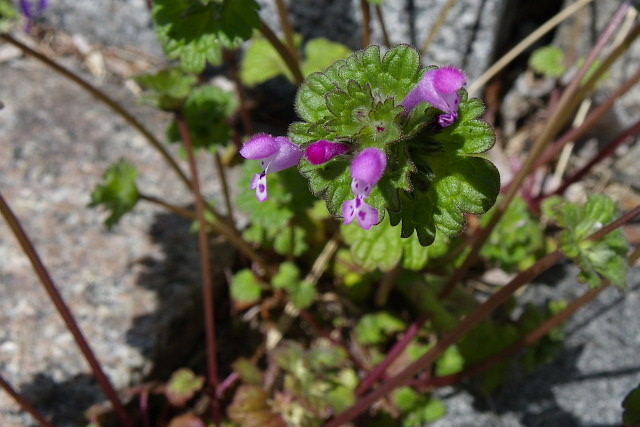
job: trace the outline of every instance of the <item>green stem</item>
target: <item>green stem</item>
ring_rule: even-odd
[[[24,411],[29,413],[39,424],[45,427],[53,427],[53,424],[46,419],[42,413],[37,410],[34,406],[15,390],[11,386],[8,382],[6,382],[0,374],[0,388],[4,389]]]
[[[32,243],[15,215],[0,192],[0,210],[7,223],[16,237],[22,249],[27,256],[47,293],[63,320],[67,328],[72,335],[89,365],[94,375],[107,397],[111,402],[123,425],[127,427],[133,427],[133,424],[112,384],[104,372],[94,353],[79,327],[73,315],[63,299],[58,289]]]
[[[173,158],[160,141],[139,121],[128,111],[105,93],[81,77],[39,52],[25,45],[8,34],[0,34],[0,38],[22,50],[25,53],[35,58],[70,80],[77,84],[111,109],[142,134],[149,143],[155,148],[168,164],[175,172],[181,181],[190,189],[189,180]]]
[[[471,250],[461,265],[443,288],[440,294],[440,298],[446,298],[457,284],[467,273],[470,268],[476,263],[482,247],[497,224],[529,174],[535,167],[536,162],[545,148],[566,123],[571,112],[567,109],[574,101],[579,91],[581,82],[586,73],[605,47],[615,30],[620,24],[631,4],[625,2],[618,10],[599,38],[582,67],[566,89],[555,108],[548,113],[550,117],[533,146],[523,165],[509,185],[506,193],[486,227],[479,229],[477,236],[472,243]]]
[[[200,188],[198,170],[193,147],[186,121],[179,112],[175,117],[187,153],[192,179],[192,186],[196,201],[196,214],[199,225],[198,232],[200,255],[200,263],[203,286],[203,297],[205,330],[207,354],[207,361],[209,384],[211,388],[210,396],[212,400],[213,415],[214,423],[219,426],[222,420],[220,402],[216,392],[219,382],[218,374],[215,314],[215,299],[209,251],[209,242],[207,232],[207,224],[204,213],[205,205]]]
[[[263,20],[259,29],[262,34],[273,46],[284,61],[292,74],[295,82],[298,86],[303,83],[304,78],[299,64],[293,56],[289,49],[279,40],[277,36]]]

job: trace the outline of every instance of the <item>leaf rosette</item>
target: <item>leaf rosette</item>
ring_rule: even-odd
[[[383,175],[367,199],[367,203],[381,213],[377,222],[383,221],[385,210],[389,212],[391,225],[401,225],[401,237],[410,237],[415,229],[420,245],[427,246],[434,242],[437,231],[451,237],[461,232],[465,224],[465,213],[484,214],[495,202],[500,187],[498,170],[481,155],[493,146],[495,137],[492,127],[478,118],[485,110],[479,99],[468,99],[466,92],[461,88],[457,121],[447,127],[439,126],[436,120],[440,110],[424,101],[409,112],[401,103],[432,67],[421,68],[419,53],[408,45],[396,45],[382,56],[379,46],[371,46],[335,63],[324,71],[311,74],[300,87],[296,99],[296,109],[303,121],[290,125],[288,137],[303,148],[321,139],[349,145],[349,151],[317,166],[303,157],[298,169],[309,181],[310,189],[316,196],[324,198],[331,213],[337,217],[342,217],[343,204],[352,197],[350,164],[356,154],[367,148],[373,147],[383,152],[387,159],[387,165]]]

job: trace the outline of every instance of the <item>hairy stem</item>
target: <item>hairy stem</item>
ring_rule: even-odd
[[[196,221],[197,219],[196,213],[188,209],[183,208],[179,206],[174,205],[156,197],[140,193],[139,195],[140,199],[148,202],[154,204],[158,205],[169,211],[178,215],[184,218]]]
[[[81,87],[110,108],[144,136],[147,141],[154,147],[185,185],[189,187],[189,180],[171,155],[157,138],[137,119],[123,107],[105,93],[78,75],[39,52],[25,45],[8,34],[0,34],[0,38],[22,50],[26,54],[30,55]]]
[[[127,427],[133,427],[133,424],[112,384],[102,369],[101,365],[79,327],[73,315],[63,299],[58,289],[28,236],[1,193],[0,194],[0,210],[7,223],[16,237],[22,249],[29,259],[50,299],[63,319],[64,323],[76,342],[89,365],[96,379],[107,397],[111,402],[123,425]]]
[[[295,82],[298,86],[303,82],[304,78],[298,61],[293,56],[291,52],[278,38],[271,28],[263,21],[261,22],[260,31],[264,37],[268,40],[282,58],[292,74]]]
[[[216,392],[219,383],[218,374],[215,311],[215,300],[209,250],[209,242],[207,232],[208,227],[204,216],[205,204],[200,188],[198,171],[194,151],[186,121],[179,112],[176,116],[178,126],[187,154],[192,177],[192,183],[193,193],[196,198],[196,215],[199,223],[198,234],[201,272],[203,284],[203,293],[204,315],[207,356],[208,379],[211,390],[210,396],[212,400],[213,415],[214,423],[219,426],[222,420],[220,402]]]
[[[16,390],[12,388],[10,384],[4,380],[1,374],[0,376],[0,388],[4,389],[13,399],[24,411],[29,413],[39,424],[45,427],[53,427],[53,424],[46,419],[42,413],[38,411],[35,407],[20,394]]]

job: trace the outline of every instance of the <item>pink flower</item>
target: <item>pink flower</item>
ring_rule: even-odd
[[[345,144],[332,142],[325,140],[320,140],[309,145],[305,152],[305,156],[310,163],[314,165],[319,165],[325,163],[335,157],[344,154],[349,150],[349,146]]]
[[[246,142],[240,150],[240,154],[245,158],[249,159],[260,160],[264,172],[254,175],[250,188],[256,190],[256,195],[259,201],[264,201],[268,199],[266,176],[269,173],[274,173],[296,165],[300,160],[303,154],[301,148],[285,137],[274,137],[264,133],[260,133],[255,135]]]
[[[441,127],[448,127],[458,119],[458,109],[461,97],[459,91],[467,83],[466,77],[463,71],[452,66],[448,66],[427,71],[419,83],[405,98],[402,102],[402,104],[408,112],[422,102],[426,102],[445,113],[439,116],[438,121]]]
[[[366,148],[355,157],[351,164],[351,175],[353,179],[351,187],[356,197],[343,203],[343,215],[345,220],[345,224],[350,224],[355,218],[362,229],[368,230],[374,225],[379,222],[379,213],[375,208],[367,204],[364,199],[369,196],[372,190],[381,178],[385,170],[387,161],[385,154],[380,150],[376,148]]]

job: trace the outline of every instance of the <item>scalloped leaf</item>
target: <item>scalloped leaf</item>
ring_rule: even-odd
[[[165,389],[165,394],[170,403],[175,406],[184,406],[203,386],[205,381],[204,377],[195,375],[193,371],[183,368],[173,373]]]
[[[559,237],[559,242],[562,249],[568,257],[572,258],[581,269],[578,279],[582,282],[587,283],[592,287],[600,287],[603,277],[609,280],[618,287],[624,287],[628,270],[629,269],[626,257],[628,250],[628,242],[620,229],[615,230],[598,241],[587,240],[587,237],[615,219],[618,214],[618,210],[614,202],[607,195],[589,195],[587,202],[583,205],[576,205],[557,198],[551,198],[546,200],[543,205],[543,212],[564,228]]]
[[[183,112],[194,147],[212,150],[218,145],[229,143],[232,133],[226,119],[237,109],[237,102],[232,94],[216,86],[209,85],[197,88],[191,92],[184,105]],[[181,137],[175,119],[166,130],[169,141],[173,142],[180,141]]]
[[[244,41],[248,40],[260,25],[259,6],[255,0],[229,0],[204,2],[199,0],[155,0],[153,4],[152,15],[157,27],[156,32],[165,52],[170,59],[180,59],[182,65],[187,71],[198,73],[204,69],[207,61],[213,64],[220,64],[222,60],[222,48],[236,48]]]
[[[95,207],[101,205],[109,212],[109,216],[105,219],[105,224],[110,230],[127,213],[133,210],[139,199],[140,195],[136,184],[137,170],[133,164],[125,160],[120,160],[119,162],[110,166],[104,175],[104,183],[97,185],[91,195],[90,207]]]
[[[262,286],[251,270],[247,269],[243,269],[234,274],[230,287],[231,295],[232,299],[242,304],[252,304],[256,302],[260,299],[262,291]]]
[[[196,76],[185,73],[180,67],[169,67],[156,73],[140,75],[133,78],[135,81],[143,86],[148,91],[141,98],[143,102],[150,104],[160,109],[167,111],[177,111],[182,107],[194,86],[198,83]]]

